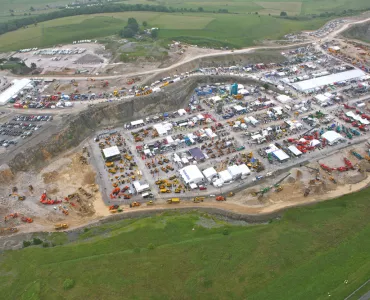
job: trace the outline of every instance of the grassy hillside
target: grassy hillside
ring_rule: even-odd
[[[246,226],[234,225],[195,213],[190,214],[168,213],[143,219],[122,221],[86,230],[79,235],[59,233],[52,236],[54,241],[58,240],[65,245],[48,248],[32,247],[17,251],[11,251],[1,254],[0,268],[2,276],[0,283],[0,292],[5,299],[210,299],[327,299],[329,293],[332,299],[343,299],[370,277],[370,224],[368,220],[370,213],[369,189],[358,193],[308,207],[290,209],[280,220],[264,225]],[[72,243],[65,242],[72,238]]]
[[[298,31],[304,29],[314,29],[319,27],[327,20],[319,19],[308,21],[296,21],[273,18],[269,16],[247,15],[184,13],[173,14],[153,12],[126,12],[122,13],[110,13],[94,15],[87,15],[68,17],[44,22],[37,25],[0,35],[0,51],[18,50],[23,48],[51,46],[62,43],[70,43],[75,40],[97,38],[118,33],[126,24],[128,17],[135,17],[139,22],[146,21],[151,26],[160,28],[159,38],[170,40],[176,39],[199,45],[240,47],[252,45],[262,39],[270,38],[276,39],[292,31]]]

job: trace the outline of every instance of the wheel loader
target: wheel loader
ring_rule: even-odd
[[[64,223],[59,223],[61,224],[55,224],[54,226],[55,230],[61,230],[66,229],[68,228],[68,224]]]

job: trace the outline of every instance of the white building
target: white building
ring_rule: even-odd
[[[7,103],[20,92],[28,85],[30,85],[32,81],[28,79],[19,79],[21,80],[16,79],[12,81],[12,85],[3,91],[0,95],[0,106],[4,105]]]
[[[229,165],[227,169],[228,171],[231,175],[233,180],[235,180],[241,178],[242,174],[242,171],[238,165],[231,165],[230,167]]]
[[[231,174],[230,174],[228,170],[225,170],[218,173],[220,179],[225,183],[229,182],[233,179]]]
[[[203,169],[203,174],[206,179],[210,182],[211,182],[213,178],[217,175],[217,171],[212,167],[208,168],[204,170]]]
[[[111,146],[113,147],[106,148],[102,150],[105,160],[110,161],[115,160],[120,158],[121,156],[120,152],[117,146]]]
[[[355,70],[351,70],[320,77],[298,82],[293,84],[294,87],[299,91],[307,93],[315,90],[316,89],[326,85],[330,85],[338,82],[342,82],[354,79],[358,79],[366,75],[365,74],[364,72],[358,69],[353,69]]]
[[[344,140],[344,138],[338,133],[334,131],[328,131],[321,135],[321,137],[326,139],[329,145],[332,145],[340,141]]]
[[[196,165],[189,165],[179,170],[181,176],[185,183],[188,184],[194,183],[197,184],[203,181],[204,179],[204,177],[202,173]]]

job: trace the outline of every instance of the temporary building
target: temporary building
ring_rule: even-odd
[[[187,114],[186,110],[184,109],[179,109],[178,112],[179,115],[182,116]]]
[[[143,184],[138,181],[133,181],[132,183],[137,193],[140,193],[145,191],[150,190],[150,188],[149,184],[143,183]]]
[[[179,172],[181,176],[185,183],[189,184],[191,183],[195,183],[195,184],[199,183],[203,181],[204,177],[202,173],[196,165],[189,165],[179,170]]]
[[[239,167],[238,165],[231,165],[230,167],[229,165],[227,169],[228,171],[231,175],[233,180],[240,178],[242,176],[242,172]]]
[[[315,139],[314,139],[310,141],[310,145],[311,147],[315,147],[321,144],[321,142],[319,140]]]
[[[106,148],[102,150],[104,159],[107,161],[111,161],[116,160],[121,158],[121,155],[119,150],[117,146],[111,146],[113,147]]]
[[[166,140],[168,144],[172,144],[174,141],[172,137],[170,136],[168,136],[167,135]]]
[[[212,130],[213,129],[207,128],[204,130],[206,134],[209,138],[213,138],[217,137],[217,133],[216,135]]]
[[[12,81],[12,85],[3,91],[0,95],[0,106],[3,105],[4,105],[15,96],[23,89],[32,82],[28,79],[19,79],[21,80],[16,79]]]
[[[172,124],[170,123],[164,122],[166,123],[161,123],[153,125],[153,128],[157,131],[159,136],[163,136],[168,134],[168,133],[172,128]]]
[[[326,139],[329,145],[332,145],[344,139],[343,138],[343,137],[338,133],[334,131],[328,131],[321,135],[321,137]]]
[[[275,98],[281,103],[286,103],[292,100],[291,97],[290,97],[286,95],[280,95]]]
[[[211,182],[213,178],[217,175],[217,171],[212,167],[208,168],[204,170],[203,169],[203,174],[206,179],[210,182]]]
[[[286,160],[290,158],[289,157],[283,150],[280,149],[275,151],[274,150],[273,154],[280,162],[281,160],[281,162]]]
[[[189,152],[192,157],[196,160],[198,161],[206,159],[205,158],[205,157],[203,153],[200,148],[196,147],[191,149],[190,148]]]
[[[231,174],[230,174],[228,170],[225,170],[218,173],[219,174],[219,178],[224,182],[228,182],[232,180],[233,179]]]
[[[131,126],[137,126],[145,124],[143,123],[145,122],[141,119],[139,120],[133,121],[131,122]]]
[[[221,179],[218,179],[213,182],[214,187],[222,187],[224,183],[225,182]]]
[[[296,146],[292,145],[287,148],[296,156],[298,156],[302,155],[302,153]]]
[[[249,176],[251,172],[249,168],[246,164],[242,164],[238,166],[240,167],[239,168],[242,174],[242,179],[246,177],[248,174]]]
[[[298,82],[293,84],[294,87],[299,90],[303,92],[308,92],[320,87],[333,84],[337,82],[341,82],[354,79],[363,77],[365,74],[364,72],[358,69],[353,69],[355,70],[351,70],[343,72],[333,74],[321,77]]]
[[[316,95],[315,98],[318,102],[323,103],[329,100],[330,99],[326,96],[322,94],[318,94],[320,95]]]
[[[219,96],[214,96],[209,99],[214,103],[215,103],[221,100],[221,97]]]

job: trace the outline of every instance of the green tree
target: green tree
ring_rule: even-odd
[[[36,69],[37,66],[36,65],[33,61],[31,64],[31,69]],[[35,240],[35,239],[34,238],[34,240]]]
[[[135,33],[130,27],[126,27],[122,30],[120,35],[123,37],[128,38],[132,38],[135,34]]]
[[[147,25],[149,24],[145,21],[143,21],[142,25],[145,27],[149,26]]]
[[[158,37],[158,31],[159,30],[155,29],[151,31],[151,36],[154,40],[155,39]]]
[[[33,6],[31,6],[30,9],[30,11],[35,11],[35,10]]]
[[[288,14],[284,11],[283,10],[280,14],[281,17],[286,17],[287,15]]]
[[[204,11],[203,7],[198,7],[198,12],[203,12]]]

